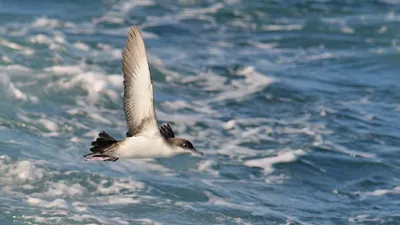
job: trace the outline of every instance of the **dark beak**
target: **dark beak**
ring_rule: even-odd
[[[189,149],[194,153],[199,154],[199,155],[204,156],[204,153],[195,149],[196,148],[191,148],[193,149]]]

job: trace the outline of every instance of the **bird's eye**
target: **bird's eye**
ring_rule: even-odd
[[[187,143],[184,143],[183,146],[185,148],[189,147],[188,146]]]

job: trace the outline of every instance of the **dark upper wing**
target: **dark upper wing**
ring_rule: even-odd
[[[162,124],[159,129],[162,136],[166,139],[170,138],[174,138],[175,136],[173,131],[169,124]]]

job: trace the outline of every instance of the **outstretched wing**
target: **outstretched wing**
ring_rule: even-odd
[[[162,136],[166,139],[170,138],[174,138],[175,136],[173,131],[169,124],[162,124],[160,128],[160,132]]]
[[[123,57],[122,65],[123,63],[124,85],[124,97],[123,102],[124,110],[128,126],[127,136],[129,137],[139,135],[152,135],[158,131],[157,123],[153,100],[153,91],[145,45],[140,31],[137,26],[132,26],[122,55]]]

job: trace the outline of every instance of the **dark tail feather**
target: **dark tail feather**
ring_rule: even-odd
[[[88,160],[95,160],[110,161],[114,161],[118,160],[118,158],[107,155],[105,152],[111,148],[114,144],[118,142],[118,141],[113,138],[105,132],[103,130],[100,134],[99,132],[98,138],[93,142],[90,144],[94,147],[90,148],[91,153],[84,155],[87,161]]]
[[[93,147],[89,150],[94,153],[98,153],[103,152],[110,147],[114,144],[114,143],[119,142],[113,138],[105,132],[104,131],[100,133],[99,132],[98,138],[93,142],[91,144]]]

